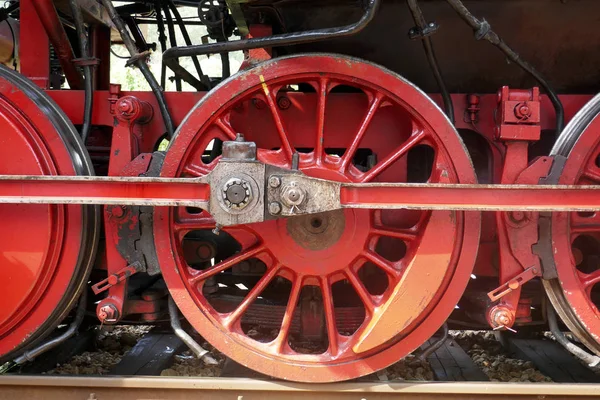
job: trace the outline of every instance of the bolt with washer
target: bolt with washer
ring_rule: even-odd
[[[306,196],[306,192],[298,183],[293,181],[283,187],[281,191],[281,199],[284,204],[289,207],[296,207],[301,204],[304,200]]]
[[[99,308],[97,315],[98,319],[103,323],[113,323],[117,321],[118,317],[118,308],[113,304],[109,303]]]

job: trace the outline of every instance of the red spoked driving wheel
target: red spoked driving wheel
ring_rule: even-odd
[[[0,232],[0,292],[2,296],[2,306],[0,310],[0,362],[7,361],[37,343],[56,327],[74,305],[86,282],[93,258],[98,234],[96,213],[93,206],[65,205],[0,204],[0,218],[2,225]],[[0,65],[0,130],[1,134],[0,157],[0,174],[31,175],[93,175],[93,169],[87,153],[73,125],[56,105],[35,85],[17,73]]]
[[[478,247],[480,213],[349,209],[224,228],[218,236],[212,233],[215,223],[207,211],[180,207],[155,210],[155,242],[162,271],[173,298],[194,328],[223,353],[252,369],[283,379],[316,382],[348,380],[384,368],[416,349],[442,325],[458,301],[468,281]],[[259,161],[282,168],[290,168],[297,152],[299,170],[309,176],[344,182],[402,182],[475,183],[474,171],[460,137],[439,109],[427,96],[399,76],[376,65],[343,56],[329,55],[302,55],[273,60],[229,78],[200,101],[179,128],[167,152],[161,175],[167,177],[195,177],[207,174],[218,163],[220,142],[234,139],[238,132],[257,144]]]
[[[600,284],[600,212],[573,212],[571,213],[553,213],[551,221],[551,235],[547,238],[551,247],[558,278],[544,282],[549,298],[562,319],[572,332],[589,348],[600,356]],[[557,183],[567,185],[600,185],[600,117],[596,114],[589,123],[583,124],[579,121],[590,117],[589,113],[595,111],[586,105],[564,131],[579,124],[583,130],[562,146],[556,146],[558,150],[553,150],[552,155],[567,157],[561,175]]]

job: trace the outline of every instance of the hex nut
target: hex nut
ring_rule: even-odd
[[[277,215],[281,213],[282,209],[282,207],[280,203],[274,201],[269,204],[269,213],[273,215]]]
[[[272,188],[278,188],[281,184],[281,178],[277,176],[273,175],[272,174],[269,178],[269,186]]]

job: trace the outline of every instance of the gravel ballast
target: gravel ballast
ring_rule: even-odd
[[[469,355],[477,366],[493,381],[508,382],[552,382],[549,378],[536,369],[532,362],[511,358],[502,346],[495,338],[493,332],[485,331],[450,331],[451,336]],[[109,329],[102,329],[98,335],[95,351],[89,351],[73,357],[67,362],[45,373],[47,374],[78,375],[106,375],[137,342],[144,335],[151,330],[151,326],[117,326]],[[173,364],[161,372],[161,376],[181,376],[214,377],[220,376],[226,357],[202,339],[199,343],[210,351],[211,355],[220,363],[216,365],[206,365],[187,350],[175,356]],[[423,361],[414,355],[410,355],[387,368],[360,380],[397,381],[434,381],[434,375],[431,367],[427,361]]]
[[[88,351],[73,357],[67,362],[56,366],[57,367],[45,373],[47,374],[72,375],[106,375],[115,365],[119,363],[124,354],[132,348],[142,336],[149,332],[152,326],[123,326],[105,327],[99,331],[96,341],[96,351]]]
[[[552,380],[535,368],[533,362],[512,358],[508,355],[500,343],[496,339],[493,332],[485,331],[451,331],[450,333],[456,341],[469,355],[473,360],[492,381],[507,382],[552,382]]]

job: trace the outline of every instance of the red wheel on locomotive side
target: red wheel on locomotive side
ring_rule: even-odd
[[[600,287],[600,212],[574,212],[570,213],[552,213],[551,246],[558,279],[544,282],[549,298],[562,319],[572,332],[595,353],[600,355]],[[552,155],[567,157],[558,184],[571,185],[600,185],[600,116],[596,116],[590,123],[585,125],[585,130],[570,145],[558,146]],[[575,117],[574,121],[588,112],[585,106],[580,115]]]
[[[463,293],[474,263],[480,228],[480,213],[347,210],[224,228],[220,236],[213,235],[214,222],[207,212],[180,207],[155,210],[155,241],[163,276],[176,303],[195,329],[222,352],[250,368],[283,379],[314,382],[339,381],[365,375],[394,363],[424,343],[444,322]],[[160,176],[198,177],[209,173],[218,159],[207,160],[207,149],[215,145],[214,139],[233,140],[238,132],[257,144],[259,161],[290,169],[294,152],[299,152],[299,170],[310,176],[346,182],[403,181],[413,178],[406,163],[412,150],[427,147],[433,156],[424,180],[428,182],[475,183],[475,175],[468,155],[454,128],[430,98],[400,77],[373,64],[338,55],[302,55],[273,60],[234,76],[217,87],[193,109],[178,130],[168,149]],[[259,271],[239,302],[222,306],[234,291],[231,279],[257,266]],[[261,337],[247,327],[258,313],[266,321],[274,321],[275,330]],[[303,348],[298,337],[320,334],[309,328],[322,321],[322,348]],[[210,243],[217,247],[210,260],[198,263],[198,252],[190,251]],[[381,333],[387,317],[401,322],[399,331]],[[384,308],[395,302],[403,303],[400,314],[384,316]],[[337,96],[338,92],[353,93],[353,99]],[[368,154],[362,163],[358,154]]]
[[[3,204],[0,208],[0,218],[2,225],[0,232],[0,291],[2,295],[2,306],[0,310],[0,362],[6,361],[40,341],[45,335],[52,331],[71,309],[87,281],[87,277],[92,264],[97,236],[97,225],[96,214],[92,206],[60,205]],[[0,149],[0,174],[45,175],[93,175],[93,169],[87,153],[72,124],[55,104],[34,84],[8,68],[0,65],[0,130],[2,134]]]

